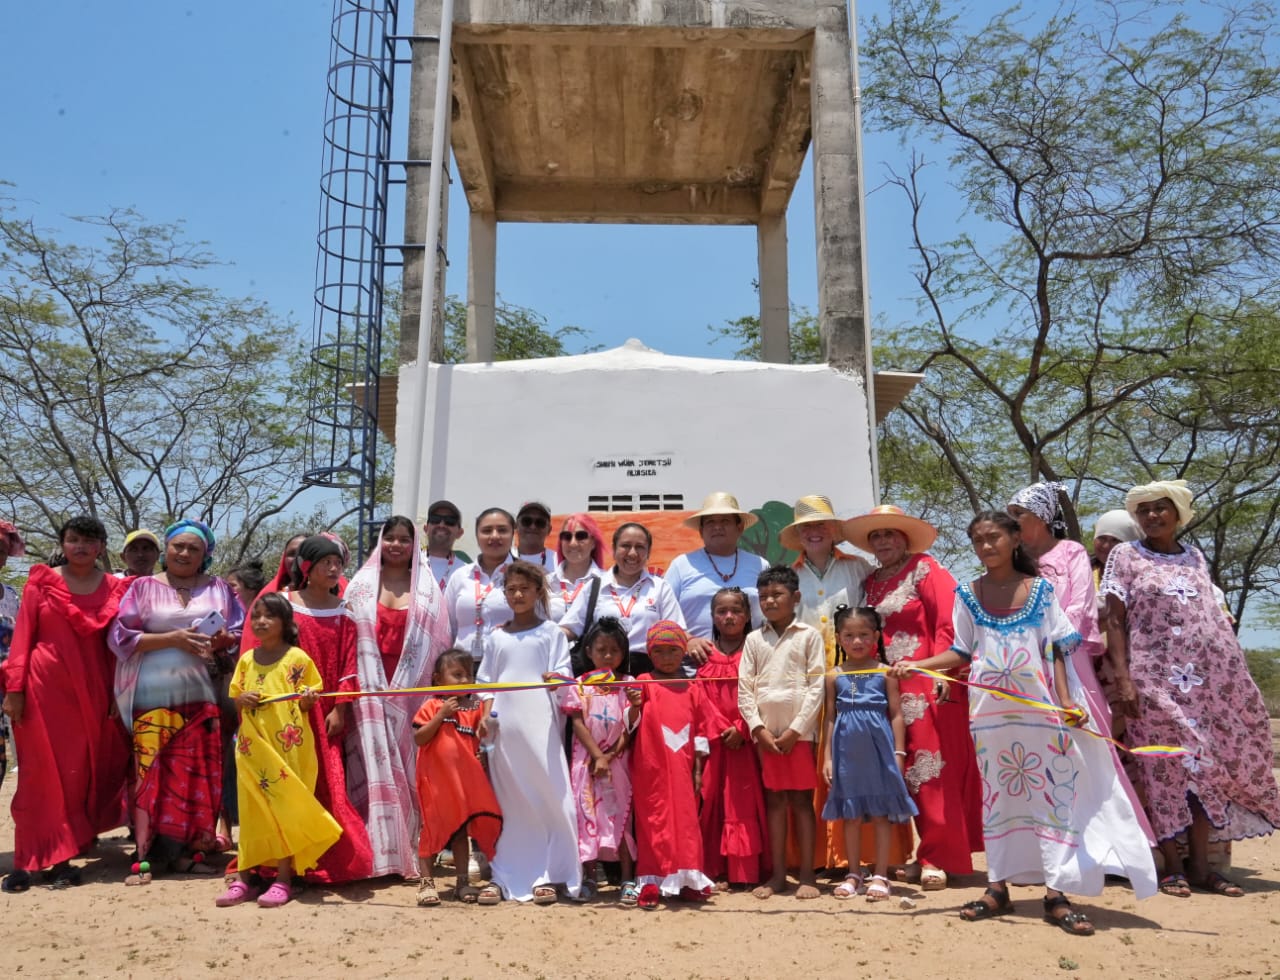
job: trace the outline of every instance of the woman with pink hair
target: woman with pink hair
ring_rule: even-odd
[[[592,517],[585,513],[575,513],[566,517],[556,544],[558,564],[547,580],[549,599],[548,619],[552,622],[559,622],[584,588],[590,589],[591,577],[602,575],[604,558],[604,540],[601,530]]]

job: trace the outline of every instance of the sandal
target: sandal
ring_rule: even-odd
[[[80,885],[82,881],[81,870],[68,865],[57,868],[50,872],[52,876],[49,885],[53,889],[64,889]]]
[[[596,886],[590,879],[584,877],[581,883],[579,892],[576,897],[571,894],[566,895],[572,901],[578,903],[585,903],[590,901],[596,897]]]
[[[1065,895],[1045,896],[1043,900],[1045,921],[1060,928],[1070,934],[1080,936],[1090,936],[1094,934],[1094,926],[1083,912],[1075,911]],[[1067,909],[1062,915],[1057,914],[1058,909]]]
[[[420,877],[417,893],[417,906],[422,907],[431,907],[440,905],[441,901],[433,878],[429,876]]]
[[[140,862],[135,861],[131,867],[131,873],[125,878],[124,883],[127,886],[138,886],[149,885],[152,881],[152,876],[149,863],[144,861]]]
[[[1178,873],[1174,873],[1161,878],[1158,886],[1161,893],[1172,897],[1187,898],[1191,896],[1191,889],[1185,875]]]
[[[217,834],[214,839],[213,850],[219,853],[223,853],[234,849],[235,845],[229,835],[221,834]]]
[[[468,884],[455,888],[455,898],[465,904],[476,904],[480,893],[479,889]]]
[[[847,899],[855,897],[862,892],[863,883],[863,879],[861,875],[854,873],[846,874],[844,881],[835,888],[833,893],[835,898],[840,899]]]
[[[216,875],[218,870],[194,857],[184,857],[173,860],[169,865],[169,871],[176,874],[184,874],[206,876]]]
[[[9,893],[19,893],[28,891],[30,887],[30,876],[29,872],[21,870],[16,870],[5,876],[0,885],[0,890]]]
[[[656,910],[660,906],[661,893],[658,885],[650,883],[644,885],[640,890],[637,902],[639,908],[648,911]]]
[[[920,883],[923,891],[930,891],[943,890],[947,887],[948,879],[946,872],[941,869],[930,866],[923,866],[920,875]]]
[[[559,898],[558,894],[554,886],[548,885],[540,885],[533,888],[533,903],[536,905],[544,906],[558,903]]]
[[[889,883],[886,877],[878,875],[872,875],[868,886],[865,893],[866,901],[871,902],[878,902],[888,900],[891,896],[891,892]]]
[[[477,904],[484,906],[495,906],[499,904],[504,900],[500,889],[497,885],[490,883],[480,889],[477,898]]]
[[[278,908],[288,903],[292,898],[291,887],[277,880],[257,900],[258,906],[262,908]]]
[[[1191,886],[1210,893],[1234,898],[1243,897],[1245,893],[1244,889],[1218,872],[1212,871],[1203,882],[1193,882]]]
[[[1007,889],[1003,888],[998,890],[988,886],[984,891],[982,898],[963,904],[960,910],[960,917],[966,921],[977,921],[983,919],[1000,916],[1012,912],[1014,908],[1009,896]],[[991,902],[985,901],[989,897]]]
[[[214,902],[217,907],[231,907],[255,899],[259,892],[247,882],[237,878]]]
[[[620,888],[619,905],[626,907],[633,907],[637,905],[640,893],[637,883],[631,880],[622,882]]]

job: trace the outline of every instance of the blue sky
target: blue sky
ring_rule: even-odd
[[[66,226],[66,215],[103,213],[113,206],[132,206],[154,221],[184,221],[190,237],[204,242],[226,265],[209,274],[209,282],[235,295],[256,295],[309,331],[312,319],[325,88],[332,9],[330,0],[230,0],[216,4],[135,0],[122,4],[44,0],[38,4],[11,5],[5,16],[7,41],[0,77],[5,94],[5,150],[0,156],[0,178],[17,185],[8,192],[45,227]],[[726,357],[731,347],[710,348],[707,326],[756,310],[754,229],[543,225],[502,225],[499,231],[499,291],[506,300],[540,310],[554,326],[573,323],[590,330],[593,341],[611,347],[633,336],[670,353]],[[902,204],[888,191],[871,195],[868,215],[873,314],[898,320],[911,316],[906,240],[891,231],[904,227]],[[790,275],[793,303],[817,307],[811,174],[806,167],[789,210]],[[458,191],[451,204],[449,292],[465,294],[465,199]],[[894,141],[881,138],[867,143],[868,184],[878,183],[879,161],[904,157]],[[859,4],[860,18],[883,9],[883,0]]]

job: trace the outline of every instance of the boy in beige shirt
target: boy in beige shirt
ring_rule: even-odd
[[[813,854],[815,831],[813,792],[816,787],[816,766],[813,746],[822,702],[826,655],[820,631],[798,621],[794,615],[801,599],[797,573],[788,567],[775,564],[758,577],[759,602],[766,623],[747,637],[739,666],[738,707],[756,743],[761,761],[773,871],[769,880],[753,891],[757,898],[766,899],[786,888],[786,847],[788,810],[795,827],[799,854]],[[813,870],[808,860],[801,860],[796,898],[807,899],[819,897]]]

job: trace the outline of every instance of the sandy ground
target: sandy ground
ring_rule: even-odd
[[[306,890],[285,909],[214,908],[222,878],[162,879],[145,888],[125,888],[129,843],[122,835],[106,839],[84,863],[84,885],[59,892],[37,884],[23,895],[0,894],[0,947],[9,976],[67,977],[244,976],[314,977],[339,971],[345,976],[540,977],[752,977],[857,976],[1040,977],[1073,972],[1083,977],[1280,977],[1280,840],[1279,836],[1235,844],[1233,874],[1248,892],[1241,900],[1196,893],[1190,900],[1160,896],[1138,903],[1123,885],[1109,885],[1101,897],[1082,901],[1099,929],[1093,938],[1073,938],[1042,922],[1039,888],[1014,888],[1016,915],[972,924],[957,918],[958,905],[981,894],[982,879],[976,875],[938,893],[900,884],[887,904],[835,900],[826,884],[822,898],[804,903],[786,895],[763,903],[746,894],[721,895],[701,908],[673,905],[651,913],[617,908],[615,888],[588,905],[474,907],[455,903],[449,890],[437,909],[417,909],[414,886],[390,879],[333,890]],[[12,826],[8,805],[16,779],[10,773],[0,794],[0,868],[11,868]]]

